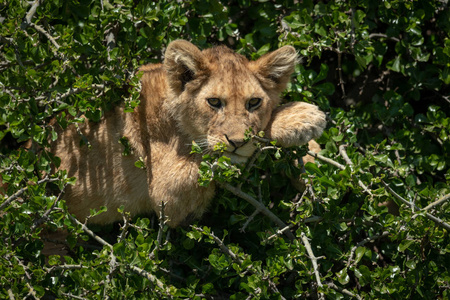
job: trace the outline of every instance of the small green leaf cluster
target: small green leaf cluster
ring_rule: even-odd
[[[75,298],[79,299],[120,298],[162,299],[167,298],[294,299],[298,298],[445,299],[450,297],[450,35],[450,12],[445,1],[424,0],[342,1],[283,0],[115,1],[72,0],[34,1],[11,0],[0,4],[0,238],[0,298]],[[100,228],[87,227],[71,217],[64,202],[64,190],[78,178],[69,178],[64,170],[55,172],[61,161],[48,150],[68,126],[78,126],[87,121],[97,122],[118,104],[131,113],[139,104],[141,64],[162,62],[165,47],[172,41],[180,38],[186,39],[203,48],[223,43],[253,60],[283,45],[293,45],[302,58],[284,95],[284,101],[304,101],[316,104],[328,114],[328,127],[318,141],[323,150],[317,156],[304,147],[283,150],[263,137],[247,137],[258,144],[258,150],[246,166],[234,166],[226,156],[205,155],[200,170],[200,185],[216,184],[219,188],[207,214],[189,226],[168,230],[162,206],[158,216],[141,216],[131,221],[123,210],[124,222]],[[134,151],[124,137],[124,156]],[[315,163],[301,164],[304,155],[315,158]],[[204,155],[203,149],[193,144],[193,155]],[[146,167],[142,158],[134,164],[140,168]],[[215,150],[219,154],[226,149],[220,144]]]

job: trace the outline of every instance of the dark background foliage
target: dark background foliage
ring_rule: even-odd
[[[450,291],[449,223],[450,165],[450,14],[447,1],[363,1],[226,1],[210,0],[188,1],[4,1],[0,2],[0,168],[3,192],[0,196],[0,287],[0,298],[178,298],[317,298],[448,299]],[[306,192],[297,192],[290,179],[302,172],[293,164],[307,149],[278,149],[264,143],[255,167],[243,170],[242,177],[234,178],[235,173],[225,166],[217,178],[223,183],[208,214],[192,226],[169,231],[163,226],[159,229],[157,216],[146,216],[105,228],[94,228],[95,234],[67,214],[63,193],[65,186],[73,182],[64,171],[53,172],[59,160],[48,152],[49,143],[58,139],[58,128],[78,125],[83,114],[95,123],[114,105],[125,105],[130,111],[139,104],[139,77],[136,71],[140,65],[161,61],[168,42],[181,38],[186,39],[203,48],[222,43],[253,59],[284,45],[294,45],[302,59],[284,96],[287,101],[305,101],[319,105],[328,114],[329,126],[319,141],[323,149],[315,164],[305,164]],[[62,228],[70,234],[62,241],[67,251],[63,256],[44,256],[45,234]],[[256,198],[289,226],[293,239],[278,231],[282,228],[247,202],[244,197]]]

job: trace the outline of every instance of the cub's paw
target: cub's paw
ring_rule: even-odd
[[[273,111],[271,120],[265,130],[266,136],[273,140],[276,140],[278,145],[285,147],[298,146],[304,145],[313,139],[320,137],[326,125],[326,121],[325,114],[314,105],[302,102],[292,102],[287,104],[280,106]]]

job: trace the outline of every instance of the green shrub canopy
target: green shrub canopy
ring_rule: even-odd
[[[0,2],[0,178],[3,183],[0,196],[0,298],[73,298],[77,299],[124,298],[171,298],[290,299],[295,298],[450,299],[450,138],[450,14],[447,1],[418,0],[354,1],[255,1],[245,0],[153,1],[61,0],[32,2],[12,0]],[[283,45],[294,45],[302,59],[284,95],[285,101],[304,101],[315,104],[328,114],[328,128],[318,141],[323,147],[314,164],[297,167],[294,162],[309,152],[307,148],[281,149],[259,136],[260,147],[253,164],[240,170],[219,159],[213,173],[211,157],[206,157],[201,169],[201,184],[208,184],[212,176],[221,186],[207,215],[190,226],[168,230],[164,223],[164,216],[144,216],[130,220],[124,211],[124,223],[100,228],[88,227],[68,214],[62,191],[76,180],[63,171],[53,171],[59,160],[49,152],[50,143],[58,139],[58,129],[79,125],[84,114],[91,122],[98,122],[106,111],[117,105],[124,105],[129,112],[139,105],[139,65],[161,61],[168,43],[181,37],[203,48],[222,43],[253,60]],[[69,233],[63,241],[67,250],[63,257],[43,255],[45,233],[64,229]],[[301,176],[307,186],[303,193],[295,189],[290,179]]]

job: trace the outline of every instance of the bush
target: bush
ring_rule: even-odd
[[[450,14],[446,1],[290,1],[211,0],[189,1],[33,1],[11,0],[0,4],[0,141],[0,167],[3,190],[1,201],[0,298],[23,298],[198,298],[397,298],[445,299],[450,297],[449,195],[450,191],[450,38]],[[223,164],[223,172],[214,174],[222,185],[207,216],[190,226],[169,231],[158,218],[145,216],[129,221],[125,211],[122,224],[93,230],[67,214],[63,193],[66,185],[75,181],[63,171],[53,172],[59,160],[48,151],[49,143],[58,139],[57,128],[80,123],[82,114],[94,122],[115,105],[123,102],[130,111],[139,104],[139,76],[135,73],[139,65],[161,61],[167,43],[178,38],[188,39],[202,48],[222,43],[249,57],[256,58],[283,45],[293,45],[303,58],[284,96],[287,101],[304,101],[317,104],[328,113],[329,127],[319,140],[323,148],[315,164],[307,163],[302,177],[306,183],[306,190],[299,194],[290,181],[302,171],[293,165],[308,149],[280,149],[262,141],[254,167],[243,169],[239,178]],[[70,250],[64,257],[43,255],[44,233],[64,228],[69,232],[65,243]]]

